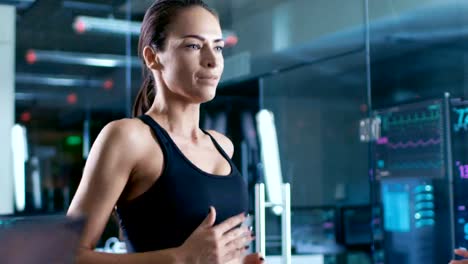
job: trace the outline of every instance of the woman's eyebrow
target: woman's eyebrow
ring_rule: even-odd
[[[194,38],[198,39],[202,41],[204,41],[207,39],[199,35],[195,35],[193,34],[191,35],[186,35],[181,38]],[[220,42],[225,41],[221,38],[219,39],[215,39],[214,42],[217,43],[215,42]]]

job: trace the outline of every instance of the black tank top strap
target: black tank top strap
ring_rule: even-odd
[[[151,127],[155,134],[157,138],[165,147],[166,148],[168,147],[171,141],[166,134],[165,131],[154,119],[147,115],[142,115],[137,117],[140,119],[149,126]]]
[[[210,137],[213,143],[217,149],[222,155],[222,156],[230,162],[231,162],[231,159],[224,150],[218,143],[212,135],[208,132],[203,129],[201,129],[202,131]]]

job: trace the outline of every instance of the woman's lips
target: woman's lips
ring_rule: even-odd
[[[216,80],[219,78],[215,75],[201,75],[196,77],[199,79],[205,79],[212,80]]]
[[[215,85],[218,81],[219,78],[217,76],[213,75],[200,75],[198,76],[197,77],[197,81],[204,83]]]

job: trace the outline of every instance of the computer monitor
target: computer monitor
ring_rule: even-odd
[[[343,251],[343,247],[337,244],[336,235],[336,209],[333,207],[292,207],[291,226],[291,232],[292,244],[295,254],[334,254]]]
[[[373,219],[372,215],[372,207],[369,205],[363,205],[361,206],[349,206],[341,208],[341,219],[343,239],[343,243],[347,246],[364,246],[372,244],[372,223]]]

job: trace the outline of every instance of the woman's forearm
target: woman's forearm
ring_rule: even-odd
[[[185,264],[186,262],[185,258],[182,253],[175,248],[168,249],[148,252],[141,253],[119,254],[97,252],[89,249],[79,249],[75,262],[77,264],[93,264],[97,263],[102,264],[128,264],[132,263],[137,264],[160,264]]]

